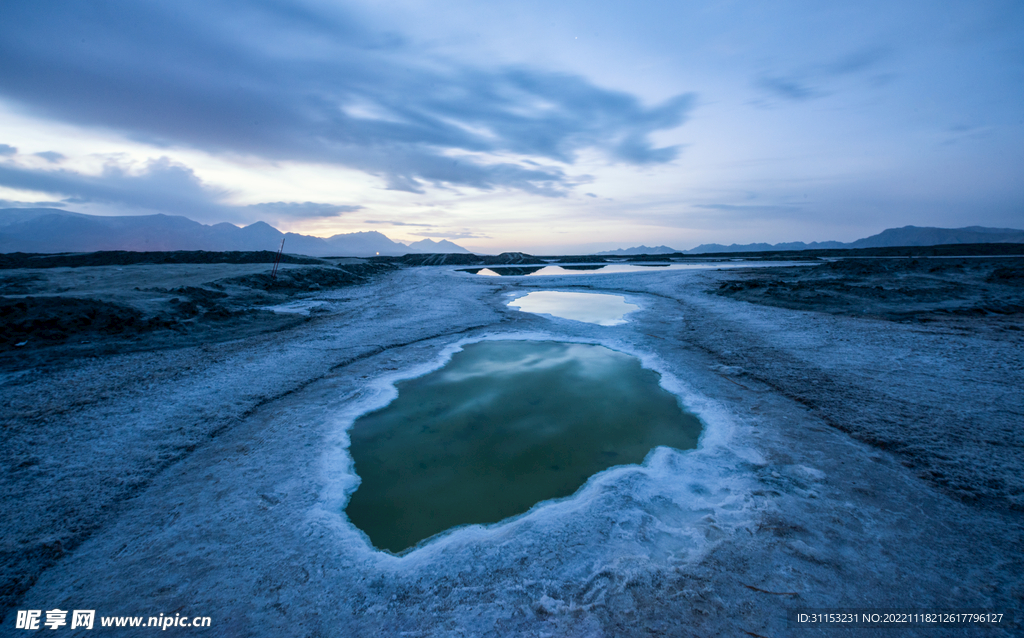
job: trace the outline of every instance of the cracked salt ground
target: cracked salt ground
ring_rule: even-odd
[[[8,378],[6,411],[33,404],[32,436],[48,442],[47,462],[66,468],[58,475],[33,467],[6,474],[5,545],[24,554],[28,570],[37,555],[24,550],[38,529],[51,530],[48,542],[92,529],[39,576],[18,609],[94,608],[111,614],[186,609],[211,615],[220,635],[471,636],[787,635],[787,607],[1003,608],[1022,613],[1022,511],[1011,508],[1021,476],[1020,455],[993,454],[1007,418],[1021,419],[1021,365],[1024,340],[1016,335],[949,334],[937,326],[909,326],[755,306],[703,294],[720,283],[719,273],[680,270],[603,276],[589,290],[641,298],[645,309],[614,330],[581,322],[558,322],[505,308],[509,293],[524,289],[515,279],[473,278],[441,267],[401,270],[348,292],[353,301],[292,331],[161,355],[136,353]],[[598,475],[572,498],[547,503],[505,524],[459,528],[399,558],[375,550],[340,512],[355,483],[346,428],[358,415],[392,399],[395,380],[434,369],[461,341],[517,338],[600,344],[636,356],[677,385],[670,389],[707,424],[698,448],[684,453],[661,447],[641,465],[617,467]],[[955,491],[904,463],[933,468],[988,497],[974,504],[955,498]],[[899,410],[923,416],[901,430],[888,397],[899,398]],[[1020,625],[985,631],[988,636],[1021,635]],[[967,417],[974,433],[952,439]],[[900,636],[935,635],[936,631],[907,629]],[[4,436],[21,447],[20,433],[8,428]],[[73,404],[56,388],[76,387]],[[545,287],[576,286],[555,276]],[[131,490],[109,478],[131,478]],[[891,634],[862,628],[857,636]],[[812,387],[802,376],[828,380]]]

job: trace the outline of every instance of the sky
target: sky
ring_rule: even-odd
[[[206,224],[268,222],[283,230],[321,236],[375,229],[396,240],[448,239],[480,253],[513,250],[551,254],[659,244],[685,250],[704,243],[854,240],[900,225],[1024,227],[1024,4],[1016,0],[778,2],[687,1],[633,3],[598,0],[391,1],[213,0],[57,2],[53,0],[6,0],[0,7],[0,207],[49,206],[98,215],[179,214]]]

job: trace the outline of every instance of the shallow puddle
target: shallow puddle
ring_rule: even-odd
[[[608,273],[640,272],[653,269],[676,269],[689,265],[675,264],[654,264],[638,265],[614,264],[612,265],[578,265],[556,266],[516,266],[470,269],[464,269],[465,272],[487,276],[539,276]]]
[[[521,311],[538,314],[545,314],[572,320],[598,324],[604,326],[612,326],[626,323],[625,315],[640,308],[636,305],[627,303],[623,296],[605,294],[552,291],[534,291],[507,304],[512,308],[517,308]]]
[[[466,346],[438,371],[397,383],[398,397],[387,407],[360,417],[350,430],[350,452],[362,481],[345,509],[352,523],[367,534],[374,546],[397,553],[453,526],[495,522],[525,512],[540,501],[572,495],[591,476],[614,465],[640,463],[653,447],[695,448],[702,427],[697,417],[682,410],[675,396],[658,385],[659,374],[641,367],[639,359],[601,346],[555,342],[519,341],[486,341]]]
[[[806,262],[750,262],[740,261],[734,262],[631,264],[537,266],[497,266],[486,268],[473,268],[459,269],[463,272],[484,276],[550,276],[583,275],[646,272],[656,272],[668,270],[698,270],[800,265],[806,265]]]
[[[317,298],[309,300],[299,300],[271,306],[260,306],[258,309],[271,311],[278,314],[298,314],[305,315],[316,314],[320,312],[331,312],[336,309],[336,305],[350,300],[347,298]]]

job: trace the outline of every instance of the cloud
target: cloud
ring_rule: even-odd
[[[51,163],[58,163],[66,158],[63,154],[53,151],[37,152],[34,155],[44,159]]]
[[[342,214],[363,210],[362,206],[312,202],[269,202],[243,206],[224,203],[233,193],[206,184],[187,166],[161,158],[134,169],[109,163],[99,175],[88,175],[65,169],[45,170],[23,167],[11,162],[0,162],[0,186],[44,193],[64,197],[60,202],[17,202],[0,200],[0,205],[8,207],[66,207],[70,204],[96,204],[109,209],[137,214],[160,213],[185,216],[198,221],[235,221],[247,223],[265,217],[275,220],[334,217]]]
[[[853,52],[820,67],[820,74],[829,77],[839,77],[862,72],[872,69],[892,55],[892,51],[886,47],[875,47]]]
[[[812,222],[820,217],[820,206],[807,202],[800,202],[788,201],[783,197],[781,202],[776,199],[776,203],[750,204],[709,203],[705,204],[691,204],[692,213],[688,218],[692,224],[698,220],[705,220],[708,224],[720,225],[731,220],[738,223],[742,221],[773,220],[777,221],[788,220],[799,220],[803,222]]]
[[[763,74],[755,79],[755,84],[761,91],[774,97],[792,101],[805,101],[827,96],[830,92],[825,88],[836,79],[872,70],[891,55],[891,50],[883,47],[872,47],[853,52],[824,63],[809,66],[800,70],[782,74]]]
[[[360,159],[363,168],[374,167],[370,172],[381,175],[385,180],[387,189],[417,193],[424,193],[422,180],[437,185],[467,186],[489,191],[497,187],[513,188],[544,196],[555,197],[565,196],[565,187],[574,182],[559,168],[531,169],[509,163],[486,164],[470,160],[459,160],[407,148],[406,152],[397,151],[390,157],[372,157],[370,152]],[[377,169],[378,164],[386,168]]]
[[[316,218],[335,217],[345,213],[360,210],[364,207],[357,205],[339,205],[323,203],[310,202],[272,202],[249,205],[243,208],[254,212],[270,214],[280,217],[303,218]]]
[[[595,198],[599,197],[596,194],[587,192],[589,193],[585,193],[585,195],[588,197]]]
[[[17,148],[6,144],[0,144],[0,156],[9,156],[13,155],[17,153]]]
[[[672,161],[680,149],[654,146],[650,134],[682,125],[693,106],[693,95],[682,95],[649,107],[629,93],[602,88],[577,75],[520,67],[484,68],[431,57],[398,38],[372,33],[335,7],[263,0],[239,5],[225,0],[183,0],[173,3],[124,2],[59,4],[16,3],[6,8],[0,32],[0,95],[44,116],[81,125],[113,128],[151,144],[187,146],[214,153],[252,155],[272,160],[290,160],[337,164],[379,176],[389,189],[419,192],[427,185],[484,189],[511,188],[546,196],[560,196],[575,184],[561,169],[540,165],[535,159],[571,165],[583,149],[602,149],[612,161],[641,165]]]
[[[0,163],[0,186],[64,196],[65,203],[95,203],[125,208],[187,216],[194,219],[226,217],[238,217],[237,211],[218,202],[228,195],[227,191],[207,186],[187,167],[162,158],[147,163],[142,170],[134,173],[121,166],[110,164],[98,175],[88,175],[64,169],[52,170],[39,170],[21,167],[11,163]]]
[[[798,205],[742,205],[720,204],[694,204],[693,207],[703,209],[736,212],[771,212],[794,211],[802,207]]]
[[[64,208],[67,206],[67,202],[53,201],[43,201],[29,202],[12,200],[0,199],[0,208]]]
[[[382,224],[396,226],[428,227],[436,227],[433,224],[415,223],[387,220],[364,220],[363,223],[372,224]]]
[[[763,77],[758,79],[757,84],[759,88],[778,97],[794,101],[802,101],[811,99],[823,95],[822,93],[806,84],[794,77]]]
[[[420,231],[409,233],[410,235],[431,238],[437,238],[453,240],[468,239],[490,239],[491,236],[468,231],[454,232],[428,232]]]

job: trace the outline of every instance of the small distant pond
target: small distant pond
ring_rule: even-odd
[[[349,298],[317,298],[313,299],[298,300],[271,306],[262,306],[257,308],[264,310],[268,310],[280,314],[298,314],[305,315],[316,314],[322,312],[328,313],[336,309],[334,305],[349,301]]]
[[[613,326],[626,323],[624,316],[629,313],[638,310],[639,306],[626,302],[623,296],[605,294],[552,291],[536,291],[507,303],[509,307],[525,312],[550,315],[562,318],[606,326]]]
[[[485,276],[540,276],[604,274],[663,271],[668,270],[696,270],[785,265],[778,262],[735,262],[731,263],[713,262],[714,263],[658,264],[602,264],[547,266],[538,265],[532,266],[497,266],[485,268],[477,268],[459,269],[463,272]]]
[[[367,534],[374,547],[398,553],[455,526],[496,522],[525,512],[541,501],[572,495],[593,475],[612,466],[640,462],[657,445],[685,449],[696,447],[702,426],[697,417],[682,410],[676,396],[659,386],[659,374],[642,366],[638,358],[597,345],[539,341],[487,341],[465,346],[443,368],[421,377],[397,383],[398,397],[386,407],[358,418],[350,430],[350,450],[360,482],[345,510],[352,523]]]

